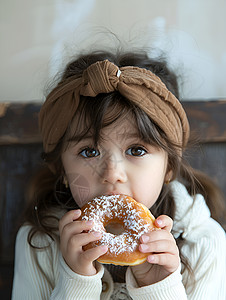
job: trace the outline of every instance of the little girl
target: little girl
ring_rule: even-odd
[[[30,190],[26,221],[18,233],[16,243],[15,269],[12,299],[60,299],[168,299],[214,299],[221,300],[226,299],[226,242],[224,229],[210,216],[210,209],[217,206],[217,196],[213,200],[208,196],[217,191],[210,179],[195,171],[185,163],[183,154],[189,139],[189,124],[185,113],[179,101],[176,76],[168,69],[165,63],[151,59],[144,53],[129,53],[120,55],[104,52],[96,52],[89,55],[84,55],[68,64],[59,83],[49,94],[41,109],[39,118],[44,148],[43,158],[44,162],[43,167],[33,180]],[[85,251],[82,247],[93,241],[99,240],[101,236],[99,232],[89,232],[93,225],[92,221],[79,221],[81,207],[96,195],[126,194],[148,207],[156,217],[155,224],[160,230],[149,232],[140,237],[139,251],[148,253],[147,261],[137,266],[127,267],[100,264],[96,260],[108,250],[107,245],[93,248]],[[207,194],[208,206],[203,198]]]

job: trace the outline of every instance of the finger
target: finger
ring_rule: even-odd
[[[63,216],[59,222],[59,230],[61,234],[62,230],[65,226],[66,225],[73,222],[74,221],[79,218],[81,214],[81,210],[79,209],[75,210],[72,210],[68,212]]]
[[[84,251],[82,256],[83,258],[83,260],[88,261],[93,261],[97,260],[100,256],[104,255],[108,250],[108,246],[106,245],[102,245],[104,246],[99,246],[89,249],[85,251]]]
[[[153,230],[150,232],[145,234],[140,237],[140,242],[145,244],[148,243],[156,241],[168,239],[174,241],[176,241],[175,240],[172,234],[165,230]]]
[[[76,248],[80,248],[92,242],[94,242],[100,239],[101,239],[102,235],[100,232],[91,232],[89,233],[84,233],[72,236],[70,240],[69,241],[69,247],[72,247],[72,249],[76,247]]]
[[[155,219],[155,225],[160,228],[163,229],[167,230],[169,233],[172,229],[173,225],[173,221],[169,216],[165,215],[163,215],[159,216],[159,217]]]
[[[139,246],[139,250],[144,253],[149,253],[147,252],[154,253],[169,253],[174,254],[178,253],[178,249],[175,242],[174,242],[170,240],[163,240],[159,241],[155,241],[151,243],[144,244],[140,244]]]
[[[157,264],[163,266],[168,272],[172,273],[177,270],[178,267],[180,262],[179,257],[175,256],[177,255],[172,255],[168,253],[162,253],[158,254],[154,254],[150,255],[147,257],[147,261],[152,264]]]
[[[77,221],[66,224],[61,230],[60,236],[62,241],[66,241],[65,242],[70,239],[70,237],[74,236],[75,235],[81,234],[82,232],[91,230],[93,226],[93,221],[89,220],[91,221]]]

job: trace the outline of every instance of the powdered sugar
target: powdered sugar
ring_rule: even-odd
[[[104,196],[98,197],[93,199],[84,210],[82,220],[93,220],[94,224],[92,231],[98,231],[102,233],[102,237],[100,241],[95,244],[102,245],[108,245],[109,252],[116,255],[121,253],[128,252],[133,252],[138,246],[139,239],[141,235],[142,235],[150,230],[150,222],[148,222],[142,218],[141,213],[143,213],[143,209],[138,206],[138,210],[134,208],[139,204],[135,202],[128,202],[127,197],[123,195],[114,195],[110,196]],[[104,220],[108,223],[115,221],[123,222],[124,232],[119,235],[115,235],[106,231],[103,225]]]

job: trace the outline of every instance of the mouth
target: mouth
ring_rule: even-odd
[[[107,193],[103,195],[108,196],[119,195],[123,194],[121,193],[116,191],[112,192],[114,191],[110,192],[107,192]]]
[[[122,192],[116,191],[111,191],[103,194],[106,196],[111,196],[120,195],[128,196],[132,197],[130,195]]]

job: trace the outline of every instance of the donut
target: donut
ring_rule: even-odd
[[[112,195],[108,196],[104,196],[96,197],[90,201],[81,208],[82,213],[80,219],[83,220],[92,220],[94,223],[92,229],[88,232],[97,231],[102,233],[102,238],[83,247],[85,251],[96,246],[104,245],[108,245],[108,251],[97,259],[98,262],[106,264],[111,264],[125,266],[132,266],[140,264],[144,262],[149,254],[140,252],[138,248],[139,246],[139,238],[146,233],[157,228],[154,224],[155,218],[143,204],[137,202],[132,198],[126,195]],[[118,234],[110,232],[107,232],[106,227],[110,227],[114,228],[121,227],[121,232]]]

